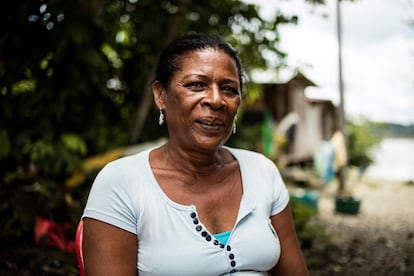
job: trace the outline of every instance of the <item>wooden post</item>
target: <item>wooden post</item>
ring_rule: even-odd
[[[344,86],[343,82],[342,61],[342,40],[341,19],[341,15],[340,4],[341,0],[337,0],[336,4],[337,20],[337,31],[338,53],[338,64],[339,86],[339,92],[340,98],[338,110],[338,126],[340,130],[344,135],[346,148],[347,158],[348,160],[348,143],[346,127],[345,111],[344,100]],[[347,160],[345,164],[342,168],[341,167],[338,173],[339,187],[338,193],[342,195],[345,189],[346,182]]]

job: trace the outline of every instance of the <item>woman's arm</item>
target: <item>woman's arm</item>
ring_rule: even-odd
[[[97,275],[101,276],[108,275],[114,276],[118,275],[127,276],[137,275],[137,237],[136,235],[109,224],[94,219],[86,218],[84,219],[83,240],[83,251],[85,271],[86,276],[92,276]]]
[[[277,233],[280,241],[281,247],[281,255],[278,263],[272,271],[272,275],[281,275],[286,276],[290,275],[295,276],[302,276],[309,275],[306,265],[299,243],[295,229],[291,213],[290,205],[286,205],[288,206],[280,213],[271,217],[271,222]]]

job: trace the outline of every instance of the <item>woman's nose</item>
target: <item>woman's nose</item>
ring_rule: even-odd
[[[222,108],[225,106],[225,102],[223,98],[223,96],[218,86],[212,86],[206,91],[206,95],[204,99],[203,100],[203,105],[211,107],[213,109],[217,110]]]

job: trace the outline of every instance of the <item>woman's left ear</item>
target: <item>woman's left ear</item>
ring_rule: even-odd
[[[157,80],[153,82],[152,86],[152,90],[154,98],[154,100],[158,108],[159,109],[161,110],[165,109],[165,99],[164,101],[165,94],[165,89],[163,85]]]

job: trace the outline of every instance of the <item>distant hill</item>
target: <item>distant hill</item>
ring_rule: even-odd
[[[369,127],[373,134],[379,136],[383,138],[394,137],[414,138],[414,124],[409,125],[405,125],[385,122],[369,122]]]

